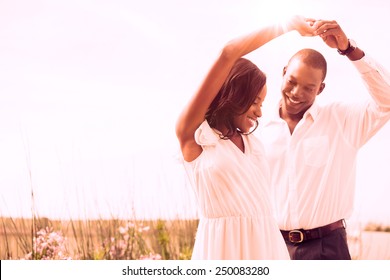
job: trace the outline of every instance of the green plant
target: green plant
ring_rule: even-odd
[[[155,254],[151,250],[144,239],[144,233],[148,232],[151,226],[144,226],[142,222],[138,223],[133,221],[127,221],[123,225],[119,226],[118,230],[115,235],[105,240],[102,245],[102,249],[104,253],[104,259],[127,260],[154,258],[157,259],[160,258]]]
[[[166,229],[165,222],[161,220],[158,220],[157,223],[157,229],[156,227],[157,233],[157,240],[160,247],[162,259],[169,260],[170,258],[170,254],[168,249],[169,241],[169,235]]]

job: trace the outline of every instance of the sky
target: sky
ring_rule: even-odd
[[[134,1],[130,0],[96,1],[80,0],[54,1],[2,0],[0,4],[0,216],[29,217],[33,214],[52,218],[141,217],[192,217],[196,214],[194,197],[180,165],[178,144],[174,134],[174,124],[179,113],[196,89],[220,50],[227,41],[255,30],[266,24],[297,14],[319,19],[337,20],[347,35],[355,40],[360,47],[390,70],[390,57],[387,44],[390,40],[388,29],[390,4],[382,0],[362,1],[287,1],[256,1],[252,0],[236,1],[178,1]],[[334,101],[359,102],[368,97],[356,71],[348,60],[327,47],[319,38],[303,38],[293,31],[269,43],[247,56],[268,74],[268,95],[263,107],[265,115],[279,98],[282,68],[293,53],[304,47],[314,47],[325,55],[329,67],[325,91],[317,98],[321,104]],[[355,219],[390,224],[390,207],[388,201],[390,194],[390,149],[387,144],[390,137],[390,126],[388,123],[359,153],[356,195]]]

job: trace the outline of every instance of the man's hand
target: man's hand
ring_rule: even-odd
[[[316,35],[319,35],[328,46],[332,48],[336,48],[340,50],[345,50],[347,49],[349,44],[348,39],[346,35],[343,31],[340,26],[336,21],[320,20],[316,20],[313,24],[314,31]]]

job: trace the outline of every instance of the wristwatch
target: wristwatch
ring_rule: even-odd
[[[357,48],[356,42],[354,40],[350,39],[348,39],[348,47],[347,49],[342,51],[342,50],[339,49],[337,50],[340,55],[344,55],[347,56]]]

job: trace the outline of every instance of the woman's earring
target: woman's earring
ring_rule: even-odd
[[[243,133],[241,134],[247,135],[251,134],[258,128],[259,124],[258,120],[256,120],[256,125],[253,130],[247,133]]]

